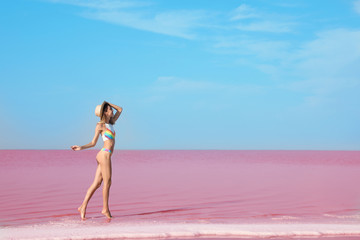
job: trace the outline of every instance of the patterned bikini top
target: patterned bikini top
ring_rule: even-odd
[[[111,124],[109,124],[105,123],[106,129],[102,136],[104,142],[105,141],[110,140],[114,140],[115,138],[115,133],[114,126]]]

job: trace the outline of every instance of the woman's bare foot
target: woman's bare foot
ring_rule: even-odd
[[[106,217],[110,219],[111,218],[112,218],[110,211],[106,210],[102,210],[102,212],[101,213],[106,216]]]
[[[78,209],[79,212],[82,220],[86,219],[85,218],[86,210],[86,206],[85,208],[82,204]]]

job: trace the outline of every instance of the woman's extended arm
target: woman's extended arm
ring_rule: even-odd
[[[113,118],[112,119],[112,123],[114,124],[119,117],[123,109],[123,108],[113,104],[109,103],[109,105],[117,110],[117,111]]]
[[[81,150],[93,147],[96,145],[98,138],[101,132],[102,126],[102,124],[100,123],[98,123],[95,130],[95,134],[93,140],[89,143],[85,145],[81,146],[75,145],[71,146],[72,150],[76,151],[77,150]]]

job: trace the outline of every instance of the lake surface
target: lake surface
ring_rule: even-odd
[[[110,208],[113,218],[109,221],[101,214],[102,206],[102,187],[96,191],[88,206],[86,220],[82,221],[77,209],[82,202],[88,187],[92,183],[97,165],[95,157],[98,150],[73,151],[69,150],[0,150],[1,183],[0,204],[0,235],[5,239],[45,239],[49,238],[70,239],[165,238],[238,238],[251,237],[255,239],[262,238],[301,238],[306,237],[339,239],[360,238],[360,151],[279,151],[203,150],[115,150],[112,159],[113,174],[110,192]]]

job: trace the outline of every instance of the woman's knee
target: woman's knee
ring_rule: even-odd
[[[106,186],[110,187],[112,182],[111,179],[112,178],[110,178],[102,180],[104,181],[104,186]]]
[[[93,185],[94,188],[97,189],[100,187],[102,182],[100,181],[98,182],[94,182]]]

